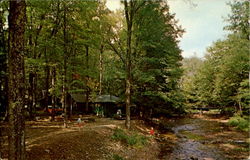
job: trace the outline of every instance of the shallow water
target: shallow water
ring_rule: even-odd
[[[224,160],[228,159],[223,156],[223,155],[215,146],[209,145],[206,143],[204,143],[205,139],[204,132],[202,128],[200,126],[207,122],[205,122],[198,119],[194,119],[186,118],[185,119],[181,119],[170,122],[167,123],[172,126],[172,130],[177,138],[175,141],[175,145],[171,151],[167,153],[165,149],[162,151],[166,153],[161,153],[160,159],[173,160]],[[168,139],[167,141],[166,139],[165,143],[169,143]],[[162,146],[164,147],[168,147],[167,144],[166,146]]]

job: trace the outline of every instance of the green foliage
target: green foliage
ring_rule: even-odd
[[[134,101],[144,107],[148,111],[152,108],[158,107],[160,108],[165,107],[171,109],[181,108],[183,100],[178,85],[182,72],[181,66],[180,62],[182,58],[180,54],[181,52],[177,44],[178,44],[177,37],[180,37],[183,32],[183,30],[177,25],[173,15],[169,13],[169,8],[166,2],[159,1],[147,1],[143,7],[139,11],[135,21],[135,30],[134,28],[135,35],[134,40],[137,48],[135,59],[136,64],[133,71],[133,79],[135,84],[134,86],[135,94]]]
[[[234,33],[238,33],[240,34],[242,38],[247,39],[249,40],[250,36],[249,22],[249,11],[250,13],[249,5],[250,5],[248,0],[236,1],[229,3],[229,4],[231,7],[231,12],[233,12],[229,16],[227,20],[228,20],[230,24],[224,28],[231,31],[233,31]]]
[[[237,152],[245,152],[249,153],[250,149],[249,147],[244,148],[242,147],[240,148],[235,148],[234,150]]]
[[[195,141],[200,141],[205,139],[204,136],[199,135],[196,133],[191,132],[189,131],[183,130],[179,132],[182,132],[180,133],[186,136],[184,137],[187,137],[188,139],[197,140]]]
[[[107,30],[108,18],[108,11],[103,2],[91,1],[76,1],[72,0],[66,1],[58,1],[48,0],[41,4],[39,0],[27,0],[27,17],[26,40],[26,45],[27,51],[25,54],[25,65],[27,84],[28,88],[30,89],[33,83],[35,91],[35,102],[38,103],[38,100],[44,99],[46,90],[49,89],[49,96],[55,96],[59,99],[62,95],[62,87],[64,84],[69,92],[85,92],[89,89],[91,95],[95,95],[98,90],[99,66],[99,55],[100,45],[104,40],[104,34],[101,30]],[[30,74],[35,74],[34,81],[29,81]],[[89,48],[88,56],[86,56],[86,46],[90,47]],[[55,75],[51,74],[55,68]],[[56,82],[52,85],[52,78]],[[67,81],[64,81],[64,76]]]
[[[125,159],[120,156],[116,154],[113,155],[113,160],[123,160]]]
[[[25,35],[26,42],[25,63],[26,79],[28,92],[27,95],[30,106],[50,98],[48,97],[57,97],[56,103],[61,103],[59,99],[63,99],[63,87],[69,93],[78,93],[89,94],[91,98],[99,94],[111,94],[124,98],[126,71],[126,41],[128,37],[126,30],[127,25],[123,11],[113,12],[109,11],[105,5],[105,1],[77,1],[73,0],[61,1],[48,0],[41,4],[39,0],[27,0],[27,23]],[[182,110],[183,96],[179,87],[179,83],[182,72],[180,61],[182,60],[181,51],[178,45],[178,39],[184,31],[178,26],[173,14],[170,14],[168,4],[163,1],[134,1],[136,12],[133,18],[132,37],[131,41],[132,77],[132,103],[136,103],[142,106],[147,110],[157,107],[165,107],[165,109]],[[128,143],[134,144],[134,139],[138,139],[138,135],[128,140]],[[5,16],[1,15],[1,19],[5,22]]]
[[[114,130],[114,134],[112,135],[112,139],[122,141],[126,141],[127,136],[126,133],[121,129],[117,128]]]
[[[248,60],[248,49],[247,45],[248,41],[241,38],[236,35],[229,35],[227,40],[221,41],[217,41],[213,46],[208,49],[209,54],[198,72],[195,76],[196,89],[196,93],[199,97],[199,101],[204,105],[221,106],[223,110],[226,107],[234,106],[235,105],[239,106],[239,103],[241,103],[239,92],[243,96],[244,92],[246,94],[243,88],[239,91],[240,86],[243,85],[246,90],[246,86],[242,84],[248,77],[248,71],[250,67]],[[243,105],[243,110],[247,109],[245,105]],[[247,100],[247,95],[244,96]]]
[[[198,74],[199,69],[202,65],[203,61],[200,58],[196,57],[190,57],[192,58],[187,58],[183,59],[182,63],[183,65],[182,67],[184,71],[183,75],[181,79],[181,90],[182,88],[185,104],[185,108],[188,109],[195,107],[198,105],[199,105],[199,97],[197,91],[197,86],[198,88],[196,77],[197,72]]]
[[[235,112],[236,113],[237,112],[234,107],[224,107],[221,111],[220,113],[223,115],[233,116]]]
[[[128,140],[127,138],[127,143],[131,146],[135,146],[140,147],[145,145],[149,142],[148,141],[147,137],[144,136],[139,134],[134,134],[131,136],[129,136]]]
[[[140,147],[146,145],[148,142],[148,138],[142,135],[135,133],[129,134],[125,132],[124,131],[124,130],[117,128],[114,130],[114,134],[112,135],[112,139],[123,142],[124,143],[130,146]]]
[[[249,115],[250,111],[250,99],[249,84],[249,79],[244,79],[240,84],[240,86],[237,91],[237,95],[235,96],[236,100],[243,109],[243,114],[248,115]]]
[[[231,126],[237,127],[239,130],[246,131],[250,131],[250,122],[249,117],[245,117],[236,116],[232,117],[228,120],[230,121],[227,123]]]

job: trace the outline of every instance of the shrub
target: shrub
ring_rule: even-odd
[[[248,131],[250,130],[250,126],[249,119],[247,118],[242,117],[238,116],[233,116],[235,117],[231,117],[229,120],[228,124],[231,126],[237,127],[239,129],[243,131]]]
[[[226,107],[228,108],[224,108],[221,110],[221,114],[224,115],[233,116],[235,112],[235,109],[232,107]]]
[[[147,144],[148,139],[144,136],[142,135],[136,134],[132,134],[134,135],[129,136],[127,140],[127,143],[131,146],[135,146],[135,145],[139,147]]]
[[[112,139],[120,141],[126,141],[127,137],[126,133],[121,129],[117,128],[114,130],[114,134],[112,135]]]
[[[129,135],[125,133],[122,129],[118,129],[118,128],[114,130],[114,134],[112,135],[112,139],[120,141],[130,146],[135,146],[139,147],[147,144],[148,141],[147,137],[144,136],[136,133],[130,134]]]
[[[114,160],[124,160],[122,157],[116,154],[114,154],[113,157]]]
[[[239,121],[238,117],[231,117],[228,122],[230,126],[237,126],[239,122]]]
[[[126,140],[127,144],[131,146],[133,146],[137,144],[137,139],[136,135],[130,135],[132,136],[128,136]]]

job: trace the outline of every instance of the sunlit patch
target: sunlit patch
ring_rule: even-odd
[[[236,149],[238,147],[236,145],[232,145],[232,144],[227,143],[225,144],[221,144],[222,147],[224,147],[228,149]]]
[[[250,138],[247,138],[246,141],[249,145],[250,143]]]
[[[196,140],[204,140],[205,139],[204,136],[199,135],[192,132],[183,130],[184,131],[180,131],[180,133],[184,136],[189,139]]]
[[[165,134],[161,134],[160,137],[166,139],[167,140],[171,140],[176,141],[178,139],[176,135],[172,133],[169,133]]]

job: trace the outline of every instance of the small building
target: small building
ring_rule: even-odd
[[[116,114],[119,109],[121,110],[122,114],[125,114],[125,108],[120,105],[121,100],[119,99],[121,98],[111,95],[100,95],[95,98],[93,102],[95,103],[95,109],[98,115],[99,113],[100,115],[100,111],[105,117],[112,117]]]
[[[86,113],[86,95],[83,93],[70,93],[71,102],[72,110],[73,113]],[[91,106],[92,104],[89,100],[88,113],[91,113],[93,110]]]

